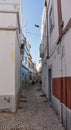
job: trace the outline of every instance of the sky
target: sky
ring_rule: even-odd
[[[38,24],[40,27],[41,25],[41,20],[44,3],[44,0],[21,0],[23,1],[22,5],[23,15],[23,32],[25,36],[29,42],[31,46],[31,51],[30,51],[34,62],[35,61],[36,61],[40,59],[39,48],[39,46],[41,42],[41,36],[40,38],[41,34],[40,36],[41,27],[37,28],[33,25]]]

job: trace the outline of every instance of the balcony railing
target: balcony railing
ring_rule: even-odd
[[[24,54],[24,44],[21,44],[20,51],[21,54]]]

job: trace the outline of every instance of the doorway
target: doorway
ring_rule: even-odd
[[[48,98],[51,103],[52,97],[52,71],[51,66],[48,70]]]

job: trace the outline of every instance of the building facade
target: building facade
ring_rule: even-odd
[[[19,0],[0,0],[0,32],[0,43],[1,41],[0,48],[0,57],[1,55],[0,62],[0,110],[3,110],[15,112],[16,110],[18,100],[20,89],[20,55],[21,37],[22,21],[22,5],[21,0],[17,1]]]
[[[23,53],[22,57],[23,55],[22,59],[23,57],[21,70],[22,77],[21,75],[22,79],[22,85],[23,87],[31,83],[32,83],[33,79],[34,80],[36,76],[36,71],[34,67],[34,62],[33,64],[31,53],[30,55],[30,50],[31,46],[28,41],[24,36],[23,38]]]
[[[71,13],[70,15],[71,10],[70,5],[71,7],[71,1],[69,0],[69,2],[62,0],[45,0],[44,14],[42,18],[41,35],[40,55],[42,58],[43,63],[42,68],[42,88],[43,90],[46,94],[49,100],[58,114],[62,122],[67,130],[70,130],[71,128],[71,100],[70,102],[71,96]],[[45,20],[44,18],[45,16]]]
[[[42,77],[41,78],[42,66],[42,60],[41,59],[37,61],[34,63],[34,66],[36,70],[36,81],[39,82],[41,81]]]
[[[34,62],[32,61],[32,57],[30,53],[29,54],[28,63],[29,67],[28,65],[29,69],[29,83],[35,83],[36,81],[36,70],[34,66]]]
[[[28,65],[29,67],[28,62],[29,54],[30,50],[30,46],[26,38],[25,39],[23,42],[24,46],[24,50],[22,64],[22,72],[21,70],[22,74],[22,78],[23,86],[24,86],[28,83],[29,77],[29,69]]]

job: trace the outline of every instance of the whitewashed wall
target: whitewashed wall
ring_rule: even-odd
[[[18,41],[19,36],[17,32],[16,31],[15,40],[15,94],[17,95],[20,90],[21,84],[20,86],[21,78],[20,80],[21,73],[21,69],[20,56],[20,52],[19,39]]]
[[[64,1],[66,0],[61,0],[62,12],[62,18],[64,22],[64,28],[66,26],[68,22],[71,17],[71,0],[66,1],[68,0]]]
[[[49,96],[49,86],[50,88],[49,81],[48,73],[50,68],[52,72],[52,76],[51,83],[52,81],[51,92],[51,96],[52,100],[51,101],[53,105],[53,106],[58,114],[66,129],[67,126],[67,130],[71,130],[71,105],[69,101],[70,100],[71,92],[71,59],[71,26],[70,28],[63,36],[61,40],[58,44],[56,44],[58,40],[59,35],[58,22],[58,15],[57,4],[57,0],[51,0],[50,0],[50,4],[47,5],[49,5],[48,12],[48,31],[49,55],[49,59],[47,59],[47,65],[45,65],[45,54],[43,58],[43,63],[44,63],[42,67],[42,88],[48,98]],[[62,14],[62,19],[64,22],[64,29],[68,23],[68,22],[71,18],[71,0],[67,1],[63,0],[61,0]],[[50,36],[50,28],[49,17],[52,1],[53,1],[54,13],[54,27]],[[49,0],[47,0],[47,3],[49,3]],[[55,91],[53,95],[53,90]],[[45,30],[44,33],[43,31],[44,35],[45,35]],[[67,108],[66,105],[66,101],[67,103]],[[44,39],[43,42],[45,43]],[[53,83],[54,80],[54,85]],[[43,26],[44,28],[44,25]],[[60,93],[57,93],[58,92]]]
[[[64,37],[65,50],[65,54],[66,64],[66,72],[65,76],[70,77],[71,77],[71,27],[70,29],[66,34]]]
[[[14,74],[15,70],[15,39],[14,41],[15,37],[15,32],[9,31],[0,31],[0,95],[14,95],[15,93],[15,88],[14,90],[15,86],[15,72]]]
[[[0,11],[19,11],[21,6],[22,0],[0,0]]]
[[[0,12],[10,12],[8,13],[13,12],[18,12],[19,14],[19,19],[16,20],[19,20],[20,25],[20,29],[22,32],[22,19],[23,21],[22,16],[22,0],[0,0]],[[10,14],[9,13],[9,15],[10,15]],[[9,18],[9,20],[10,20],[10,19]]]
[[[17,22],[17,13],[0,13],[0,28],[17,28],[18,27]]]
[[[17,13],[7,13],[1,12],[0,15],[0,43],[1,43],[0,46],[0,54],[1,58],[0,59],[0,73],[1,71],[0,76],[1,77],[0,84],[0,109],[8,109],[12,111],[13,112],[15,112],[16,111],[17,101],[19,95],[20,85],[20,41],[21,41],[20,39],[19,28],[17,16]],[[18,30],[16,29],[17,27],[18,29]]]
[[[51,52],[54,45],[57,41],[59,36],[58,27],[58,18],[57,5],[57,0],[53,0],[53,3],[52,0],[51,0],[49,5],[48,14],[48,36],[49,40],[48,38],[49,44],[49,52]],[[54,27],[52,33],[50,35],[50,29],[49,16],[51,8],[52,2],[53,4],[53,8],[54,14]]]

